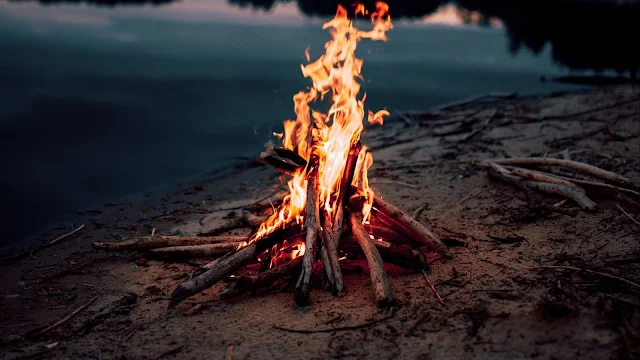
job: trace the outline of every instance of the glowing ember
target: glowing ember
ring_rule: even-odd
[[[352,144],[359,141],[365,117],[364,103],[366,96],[360,93],[361,69],[364,61],[355,56],[356,46],[361,39],[386,40],[386,32],[392,28],[387,4],[378,1],[376,11],[370,14],[373,30],[365,31],[355,28],[344,7],[339,6],[335,17],[323,25],[323,29],[329,29],[333,38],[325,44],[325,53],[311,63],[308,48],[306,54],[309,63],[301,66],[302,74],[312,80],[312,86],[293,96],[296,119],[284,121],[284,134],[273,134],[281,138],[283,148],[294,151],[309,161],[312,154],[318,158],[319,195],[321,208],[329,217],[336,212],[338,195],[343,189],[339,188],[345,169],[345,164]],[[269,219],[263,222],[249,244],[278,229],[294,222],[302,225],[307,193],[307,176],[312,166],[307,166],[296,171],[288,182],[289,193],[283,200],[282,204]],[[365,221],[369,218],[374,195],[368,185],[367,170],[372,163],[371,155],[364,146],[359,155],[352,184],[358,187],[367,200],[362,210]],[[271,263],[287,257],[291,259],[304,254],[304,245],[300,239],[298,243],[284,244],[272,250]],[[370,111],[366,114],[370,124],[382,124],[383,116],[390,115],[385,109],[374,113]],[[324,101],[330,95],[330,109],[326,113],[310,108],[314,103]],[[355,14],[368,15],[362,4],[356,4]]]

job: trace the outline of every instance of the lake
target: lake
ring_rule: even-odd
[[[282,121],[293,117],[292,95],[308,84],[301,74],[299,65],[305,62],[304,51],[309,46],[312,59],[320,55],[329,36],[321,27],[326,12],[305,13],[297,2],[200,0],[171,2],[115,4],[108,2],[0,2],[0,151],[3,169],[0,181],[3,241],[13,242],[53,221],[71,221],[75,212],[173,184],[226,165],[241,157],[258,155],[273,131],[280,131]],[[573,86],[539,82],[540,75],[566,75],[570,67],[558,62],[549,43],[539,49],[517,48],[500,17],[483,17],[445,2],[435,4],[431,13],[398,19],[386,43],[363,42],[360,47],[368,108],[394,111],[423,110],[458,99],[487,92],[516,92],[524,94],[577,89]]]

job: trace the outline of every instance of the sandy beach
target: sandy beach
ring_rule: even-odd
[[[575,160],[620,174],[640,185],[640,96],[636,87],[622,86],[544,95],[492,94],[442,106],[438,110],[392,116],[384,125],[367,127],[362,142],[372,150],[374,163],[368,174],[374,191],[409,214],[422,209],[417,220],[447,241],[454,259],[432,257],[430,278],[447,306],[442,306],[426,285],[423,274],[388,265],[387,269],[398,303],[391,309],[380,312],[375,303],[366,261],[346,261],[343,265],[347,295],[337,298],[315,285],[309,307],[296,307],[292,295],[295,277],[253,294],[228,300],[220,298],[221,283],[167,310],[170,293],[208,259],[168,262],[145,257],[135,252],[110,253],[91,248],[93,242],[120,242],[146,235],[197,235],[203,233],[247,235],[255,231],[238,220],[281,199],[284,189],[276,172],[255,159],[166,191],[150,193],[138,199],[79,212],[73,225],[85,227],[50,246],[43,246],[74,229],[67,226],[52,229],[41,238],[5,249],[0,277],[0,359],[49,358],[116,359],[275,359],[378,358],[383,359],[502,358],[582,359],[637,358],[640,354],[640,288],[639,197],[614,198],[609,191],[589,188],[587,194],[597,205],[595,212],[584,211],[570,201],[558,205],[564,214],[534,209],[522,190],[488,177],[486,169],[478,165],[481,160],[540,156]],[[88,303],[71,319],[41,335],[34,335]],[[545,195],[542,201],[552,207],[563,199]],[[241,274],[256,273],[256,266],[247,266]]]

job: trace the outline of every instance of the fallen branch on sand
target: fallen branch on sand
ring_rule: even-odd
[[[580,185],[599,188],[605,188],[614,192],[621,197],[623,192],[638,196],[640,193],[630,188],[635,188],[635,184],[629,179],[618,174],[583,163],[566,159],[544,158],[513,158],[497,160],[486,160],[480,163],[481,166],[489,167],[489,176],[519,188],[525,192],[530,200],[537,206],[553,212],[565,213],[572,216],[572,213],[559,206],[552,206],[540,201],[536,201],[530,192],[534,191],[545,194],[561,196],[574,202],[586,211],[595,211],[598,205],[588,197],[586,191]],[[516,165],[564,167],[611,182],[618,184],[616,185],[608,184],[549,173],[515,166]]]

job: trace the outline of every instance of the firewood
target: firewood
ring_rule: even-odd
[[[344,292],[344,286],[342,274],[338,258],[338,254],[336,245],[337,239],[334,239],[334,233],[331,225],[327,218],[329,216],[325,216],[324,226],[320,234],[322,249],[321,256],[328,279],[331,286],[332,293],[335,297]]]
[[[97,242],[92,244],[93,248],[109,251],[143,250],[158,248],[181,246],[186,246],[210,244],[236,243],[244,241],[248,241],[248,237],[240,236],[225,236],[203,237],[185,236],[187,237],[173,236],[144,236],[128,241],[117,243],[105,243]]]
[[[415,241],[416,241],[426,246],[431,250],[436,252],[443,256],[452,257],[452,255],[447,247],[437,236],[427,229],[420,223],[391,204],[377,196],[374,196],[374,207],[393,221],[398,226],[394,229]]]
[[[377,301],[380,307],[388,307],[394,303],[394,295],[385,270],[382,258],[369,235],[366,231],[362,223],[363,219],[361,212],[350,212],[349,218],[351,227],[353,234],[365,255],[369,266],[371,279]]]
[[[411,239],[408,238],[404,235],[386,226],[378,225],[365,224],[365,228],[369,234],[376,238],[380,238],[386,241],[391,242],[406,243],[410,243]]]
[[[373,242],[385,263],[390,263],[403,268],[411,270],[422,270],[429,271],[429,265],[418,250],[413,249],[407,245],[398,245],[382,240],[373,240]],[[341,243],[341,248],[343,251],[358,255],[362,254],[362,251],[357,241],[354,237],[348,236],[350,237],[345,237]]]
[[[275,148],[274,151],[279,157],[289,160],[293,162],[297,165],[303,167],[307,165],[307,161],[304,158],[294,151],[288,149],[280,148]]]
[[[303,256],[300,256],[286,263],[263,272],[255,276],[240,276],[234,279],[235,280],[232,285],[221,294],[225,298],[235,297],[248,292],[253,292],[259,288],[269,286],[281,278],[295,274],[299,272],[302,266]]]
[[[332,223],[333,238],[336,243],[336,247],[339,247],[339,244],[343,228],[344,218],[344,208],[348,206],[351,195],[352,189],[351,185],[354,177],[357,160],[362,148],[360,141],[357,141],[352,144],[345,164],[343,176],[341,180],[337,202],[338,206]]]
[[[307,175],[307,188],[306,211],[305,222],[306,232],[305,253],[303,257],[302,269],[294,293],[294,299],[297,305],[304,306],[309,303],[309,297],[311,276],[317,248],[317,242],[320,230],[319,197],[318,188],[319,184],[317,163],[318,159],[313,154],[309,162],[310,169]]]
[[[185,246],[164,247],[149,250],[148,254],[152,256],[165,257],[191,258],[200,257],[216,257],[224,255],[238,248],[242,242],[228,242],[230,243],[209,244]]]
[[[267,164],[273,167],[278,171],[282,173],[290,175],[294,175],[300,168],[300,166],[283,161],[276,158],[272,156],[267,156],[261,159]]]
[[[550,158],[512,158],[508,159],[494,160],[488,161],[502,165],[532,165],[555,166],[570,168],[584,174],[591,175],[610,182],[633,188],[635,185],[632,180],[623,176],[585,163],[575,161]]]
[[[207,270],[203,273],[184,282],[175,289],[170,300],[169,307],[173,307],[183,300],[200,292],[212,286],[219,281],[230,275],[236,270],[250,261],[259,253],[271,247],[276,243],[286,238],[298,229],[287,228],[276,230],[240,249],[230,253],[216,260],[214,264]]]

